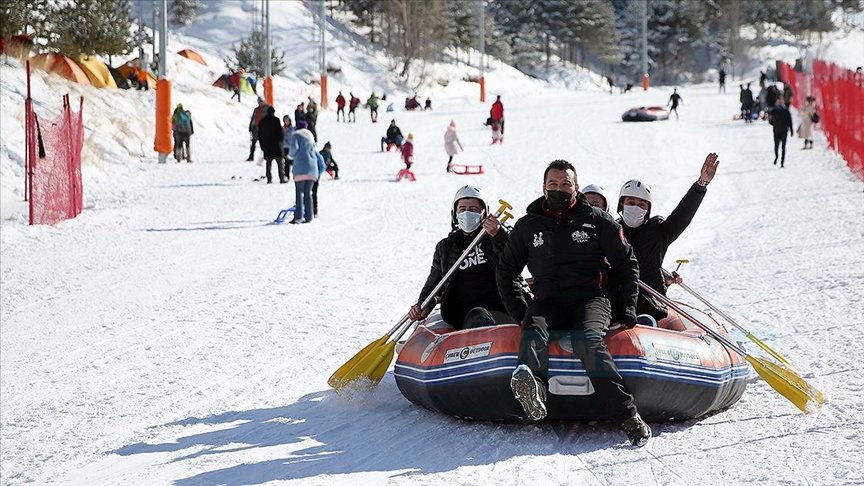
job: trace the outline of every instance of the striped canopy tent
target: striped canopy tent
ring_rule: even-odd
[[[191,49],[184,49],[180,51],[179,50],[178,54],[189,59],[199,63],[207,67],[207,63],[199,53]]]
[[[91,85],[90,80],[84,70],[72,59],[64,55],[57,53],[45,53],[37,55],[30,59],[31,65],[35,68],[59,75],[67,79],[80,84]]]
[[[128,79],[130,74],[134,71],[138,64],[138,58],[131,60],[121,66],[118,67],[117,70],[124,78]],[[147,75],[148,87],[152,89],[156,89],[156,78],[148,70]]]
[[[95,58],[82,56],[78,63],[88,77],[92,85],[101,88],[107,87],[115,89],[118,87],[109,70],[108,66]]]

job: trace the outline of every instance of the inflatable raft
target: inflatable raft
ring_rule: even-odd
[[[695,326],[671,312],[654,327],[638,325],[631,329],[620,329],[609,332],[605,340],[629,391],[633,394],[640,414],[647,421],[687,420],[734,405],[744,393],[749,369],[745,361]],[[510,376],[516,365],[521,328],[514,324],[456,331],[442,320],[436,311],[407,339],[398,356],[393,375],[401,392],[410,401],[431,410],[463,419],[511,421],[526,419],[522,409],[511,393]],[[594,396],[592,385],[579,359],[573,353],[569,336],[549,342],[547,418],[575,420],[608,419],[607,407]],[[726,329],[707,315],[684,305],[692,315],[727,336]]]
[[[659,106],[645,107],[632,108],[626,111],[622,116],[622,120],[626,122],[637,121],[637,122],[648,121],[667,120],[669,117],[669,112],[663,107]]]

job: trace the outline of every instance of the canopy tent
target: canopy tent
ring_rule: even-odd
[[[31,65],[35,68],[59,75],[67,79],[80,84],[90,85],[91,83],[85,71],[72,59],[64,55],[57,53],[45,53],[37,55],[30,59]]]
[[[207,67],[207,63],[199,53],[191,49],[184,49],[180,51],[179,50],[178,54],[189,59],[199,63]]]
[[[135,71],[138,62],[137,58],[127,62],[123,65],[118,67],[117,70],[122,76],[128,80],[130,74]],[[148,70],[147,75],[147,79],[149,88],[154,89],[156,88],[156,78]]]
[[[117,87],[121,89],[128,89],[131,87],[127,78],[126,78],[119,72],[117,68],[114,68],[108,65],[108,70],[114,81]]]
[[[89,58],[82,56],[78,63],[88,77],[92,85],[100,88],[107,87],[115,89],[118,87],[108,68],[108,66],[95,58]]]
[[[246,93],[255,94],[255,92],[245,77],[241,76],[240,79],[240,89],[241,93]],[[212,85],[218,87],[228,90],[230,89],[227,82],[228,74],[224,74],[215,80]]]

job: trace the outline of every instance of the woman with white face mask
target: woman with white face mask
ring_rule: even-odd
[[[413,321],[425,318],[437,303],[441,302],[441,313],[444,321],[458,329],[514,322],[507,314],[497,290],[495,270],[499,255],[505,247],[509,230],[501,225],[494,215],[489,214],[488,200],[482,190],[475,186],[468,185],[459,189],[454,198],[451,210],[451,233],[437,244],[428,278],[415,304],[409,311],[409,316]],[[482,239],[459,265],[456,271],[439,292],[431,304],[423,310],[419,304],[426,298],[481,230],[489,235]]]
[[[706,158],[701,169],[698,181],[693,184],[674,210],[665,219],[660,216],[651,216],[653,197],[652,189],[641,180],[635,179],[626,182],[620,192],[617,210],[621,217],[619,221],[623,228],[624,235],[632,246],[639,265],[640,279],[659,292],[665,295],[669,284],[662,275],[662,264],[669,246],[679,237],[692,221],[706,193],[708,185],[716,173],[719,160],[715,153],[710,153]],[[640,293],[637,305],[637,314],[648,314],[659,320],[667,316],[665,306],[651,297]]]

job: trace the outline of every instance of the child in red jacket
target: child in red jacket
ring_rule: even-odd
[[[413,145],[413,140],[414,138],[413,133],[409,133],[405,142],[402,144],[401,153],[403,161],[406,165],[406,169],[410,170],[413,163],[413,156],[414,152]]]

